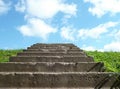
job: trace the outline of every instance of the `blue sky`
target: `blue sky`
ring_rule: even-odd
[[[0,49],[14,49],[25,48],[35,43],[73,43],[83,49],[88,50],[110,51],[120,51],[120,0],[67,0],[0,0]]]

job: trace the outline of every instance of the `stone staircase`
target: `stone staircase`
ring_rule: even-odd
[[[118,73],[112,73],[104,72],[104,64],[100,62],[96,63],[93,59],[92,57],[87,56],[85,52],[76,46],[72,44],[43,44],[37,43],[26,49],[28,50],[23,50],[23,52],[19,53],[14,57],[10,57],[10,62],[4,63],[0,63],[0,89],[120,89],[120,77]]]

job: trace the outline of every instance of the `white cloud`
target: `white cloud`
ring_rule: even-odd
[[[118,29],[113,29],[113,31],[109,32],[111,33],[107,35],[111,36],[109,37],[113,39],[111,43],[108,44],[108,42],[105,46],[104,44],[103,50],[106,51],[119,51],[120,53],[120,30]]]
[[[108,36],[113,38],[115,42],[116,41],[120,41],[120,29],[113,29],[108,35]]]
[[[120,42],[111,42],[110,44],[106,44],[104,47],[104,51],[120,51]]]
[[[76,15],[77,10],[77,6],[74,4],[61,4],[60,7],[60,11],[68,15],[65,17],[69,17],[69,15]]]
[[[58,7],[60,2],[58,1],[60,0],[27,0],[27,13],[33,16],[35,16],[41,18],[51,18],[58,12],[59,8]]]
[[[120,41],[120,30],[118,30],[114,35],[116,40],[119,41]]]
[[[44,39],[46,39],[46,38],[50,33],[54,33],[58,30],[57,29],[52,27],[44,22],[43,20],[34,18],[30,18],[32,19],[29,19],[27,24],[20,27],[17,29],[25,36],[33,36],[40,37]]]
[[[84,50],[89,51],[95,51],[97,49],[95,47],[91,46],[87,46],[83,45],[83,47],[80,47]]]
[[[77,10],[76,7],[76,5],[74,4],[67,4],[62,0],[20,0],[16,6],[15,6],[17,11],[21,11],[21,12],[25,11],[25,13],[29,14],[27,15],[38,17],[42,19],[46,19],[54,17],[58,12],[60,12],[70,15],[75,15]]]
[[[120,0],[84,0],[84,2],[88,2],[92,4],[93,6],[89,8],[89,12],[93,13],[91,14],[98,16],[96,17],[100,17],[108,13],[110,13],[112,15],[119,13],[120,13]]]
[[[102,52],[105,50],[101,49],[100,49],[93,46],[88,46],[84,45],[81,47],[83,50],[90,51],[97,51],[95,50]]]
[[[83,45],[83,47],[82,48],[89,51],[95,51],[96,50],[104,52],[103,51],[116,51],[116,52],[120,52],[120,30],[117,29],[113,29],[113,31],[112,32],[110,32],[110,34],[108,33],[108,36],[110,36],[110,39],[112,37],[113,40],[112,40],[112,42],[108,43],[104,45],[103,48],[100,49],[92,46],[86,46],[86,45]],[[103,41],[104,41],[104,40]],[[114,41],[113,41],[114,40]]]
[[[10,3],[6,3],[2,0],[0,0],[0,15],[8,12],[10,8]]]
[[[74,36],[75,32],[75,30],[70,28],[71,27],[62,27],[61,30],[61,37],[65,38],[63,39],[74,41],[75,40]]]
[[[118,41],[114,42],[112,42],[108,44],[104,45],[105,46],[101,49],[97,48],[93,46],[89,46],[83,45],[83,47],[80,47],[83,49],[89,51],[95,51],[95,50],[103,52],[105,51],[109,51],[120,52],[120,42]]]
[[[101,24],[93,28],[85,29],[84,28],[79,30],[77,29],[72,28],[68,26],[69,27],[65,27],[61,28],[61,36],[66,39],[68,40],[72,40],[72,41],[76,39],[88,39],[86,38],[98,39],[102,36],[101,35],[105,34],[109,32],[109,28],[110,28],[114,27],[118,25],[118,22],[106,22],[108,23]]]
[[[105,46],[101,49],[97,48],[93,46],[89,46],[83,45],[83,47],[80,47],[84,50],[91,51],[96,51],[96,50],[101,52],[108,51],[120,52],[120,42],[115,41],[117,42],[112,42],[109,44],[103,45]]]
[[[61,12],[65,15],[62,17],[66,16],[70,17],[76,15],[77,9],[77,8],[76,4],[69,4],[64,1],[66,0],[19,0],[17,4],[15,5],[16,11],[17,11],[21,12],[25,14],[25,20],[29,22],[27,24],[20,27],[19,26],[19,31],[24,35],[30,36],[34,36],[41,37],[45,39],[50,33],[53,33],[57,31],[55,27],[53,29],[52,24],[53,23],[51,23],[53,19],[53,17],[59,12]],[[44,22],[49,20],[48,19],[50,20],[49,24],[47,24]],[[33,18],[38,18],[36,19],[32,20],[30,19]]]
[[[26,7],[25,2],[26,1],[22,0],[18,2],[15,6],[16,11],[23,12],[25,12]]]
[[[117,25],[117,22],[108,22],[108,23],[97,25],[99,26],[89,29],[80,29],[78,32],[78,37],[83,39],[87,38],[91,38],[96,39],[100,38],[101,35],[108,32],[108,29]]]

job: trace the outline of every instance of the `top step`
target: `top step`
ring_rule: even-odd
[[[74,49],[78,50],[80,48],[76,47],[72,47],[60,46],[53,46],[55,47],[47,46],[49,47],[43,46],[44,47],[38,46],[33,46],[26,48],[29,49],[60,49],[69,50]]]
[[[45,45],[41,44],[35,44],[30,47],[40,47],[44,48],[51,47],[57,47],[62,48],[65,47],[63,48],[68,47],[78,47],[72,44],[43,44]]]
[[[73,44],[41,44],[37,43],[39,44],[35,44],[30,47],[27,48],[30,49],[39,49],[43,48],[44,49],[80,49],[78,47]]]
[[[31,45],[34,46],[66,46],[71,47],[72,45],[72,47],[76,45],[73,44],[66,44],[68,43],[64,44],[59,43],[53,44],[46,44],[42,43],[39,43]]]

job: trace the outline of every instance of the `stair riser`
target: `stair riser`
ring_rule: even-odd
[[[63,58],[56,57],[10,57],[10,60],[8,61],[13,62],[93,62],[94,61],[92,57],[61,57]]]
[[[115,77],[110,77],[109,74],[102,74],[92,73],[84,74],[80,73],[82,74],[76,73],[58,73],[54,74],[54,73],[49,74],[45,73],[5,73],[7,74],[3,73],[0,73],[0,87],[29,87],[52,87],[50,88],[55,87],[80,87],[78,88],[83,87],[92,87],[96,89],[100,89],[104,87],[109,87],[113,86],[116,80],[116,75],[113,76]]]
[[[86,56],[86,54],[82,53],[18,53],[17,56]]]
[[[73,46],[29,46],[32,48],[77,48],[79,47]]]
[[[69,45],[70,46],[66,45],[68,46],[64,45],[33,45],[29,47],[34,47],[47,48],[79,48],[77,46]]]
[[[81,88],[83,87],[79,88],[73,88],[75,87],[69,88],[65,87],[59,88],[53,88],[47,87],[49,88],[43,88],[46,89],[95,89],[93,88]],[[1,89],[44,89],[42,88],[0,88]],[[104,89],[111,89],[109,88],[105,87],[107,88],[101,88]]]
[[[75,47],[62,47],[64,48],[56,47],[29,47],[26,49],[60,49],[73,50],[81,50],[79,48]]]
[[[101,63],[53,63],[45,62],[47,63],[43,62],[45,63],[1,63],[0,66],[0,72],[24,72],[22,71],[27,72],[90,72],[90,71],[94,72],[98,72],[102,71],[103,64]]]
[[[74,47],[76,45],[72,44],[41,44],[37,43],[39,44],[34,44],[31,46],[65,46],[70,47],[68,46],[72,47],[70,46]]]
[[[52,50],[42,49],[38,50],[40,49],[30,49],[26,50],[23,50],[23,52],[68,52],[66,53],[75,52],[84,52],[81,50]]]

